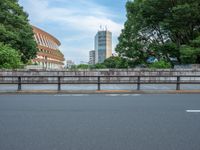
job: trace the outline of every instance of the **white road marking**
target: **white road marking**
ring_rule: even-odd
[[[133,94],[130,96],[141,96],[141,94]]]
[[[48,94],[50,95],[46,94],[34,94],[30,96],[39,97],[53,96],[58,97],[68,97],[73,96],[75,97],[90,96],[94,94],[52,94],[54,95]],[[141,96],[141,94],[102,94],[102,96],[115,97],[132,97],[130,96],[134,97]],[[21,97],[25,96],[29,96],[29,94],[26,95],[20,94],[16,95],[12,95],[15,96],[23,96]]]
[[[200,110],[186,110],[186,112],[191,113],[200,113]]]
[[[128,96],[140,96],[140,94],[106,94],[106,96],[114,96],[112,97],[121,96],[125,97]]]
[[[72,96],[76,96],[80,97],[85,96],[89,96],[89,94],[56,94],[58,95],[53,95],[59,97]]]
[[[112,97],[120,96],[120,94],[106,94],[106,96],[114,96]]]

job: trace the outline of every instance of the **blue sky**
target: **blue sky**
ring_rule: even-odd
[[[78,64],[81,60],[87,62],[89,58],[89,51],[94,49],[94,37],[100,27],[100,25],[105,26],[113,33],[113,52],[116,45],[118,41],[117,38],[120,34],[121,30],[126,19],[125,5],[127,0],[19,0],[20,6],[21,4],[29,15],[30,23],[48,32],[53,35],[60,40],[62,44],[60,49],[64,54],[66,59],[70,59],[74,61]]]

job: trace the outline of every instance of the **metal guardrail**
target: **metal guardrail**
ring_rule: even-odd
[[[133,84],[137,85],[137,90],[141,90],[141,85],[144,84],[172,84],[176,85],[176,90],[180,90],[181,88],[181,84],[200,84],[200,76],[188,76],[184,75],[170,76],[162,76],[155,75],[151,76],[0,76],[0,84],[17,84],[18,86],[17,90],[20,91],[22,90],[22,85],[25,84],[57,84],[57,91],[61,91],[62,84],[96,84],[97,86],[97,90],[101,90],[101,85],[104,84]],[[76,79],[78,80],[64,80],[68,78],[68,79],[71,78]],[[193,80],[188,80],[183,78],[193,78]],[[122,80],[120,79],[125,79],[123,78],[127,78],[130,80]],[[84,79],[91,78],[87,80],[82,80],[82,78],[86,78]],[[169,78],[173,78],[173,80],[171,79],[166,79]],[[113,78],[117,78],[114,81]],[[91,80],[92,77],[93,80]]]

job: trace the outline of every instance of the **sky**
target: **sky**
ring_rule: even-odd
[[[100,28],[100,26],[107,26],[107,29],[113,33],[113,52],[114,54],[114,49],[118,41],[117,39],[120,34],[124,24],[126,20],[126,14],[125,5],[127,0],[19,0],[20,4],[29,15],[29,19],[31,24],[38,27],[56,37],[61,43],[60,49],[64,55],[66,60],[73,60],[77,65],[81,62],[89,62],[89,51],[94,49],[94,37]]]

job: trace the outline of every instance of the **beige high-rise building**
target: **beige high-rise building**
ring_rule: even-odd
[[[105,59],[106,59],[112,56],[112,33],[110,31],[104,30],[105,31],[100,31],[96,34],[95,39],[95,63],[103,63]]]

